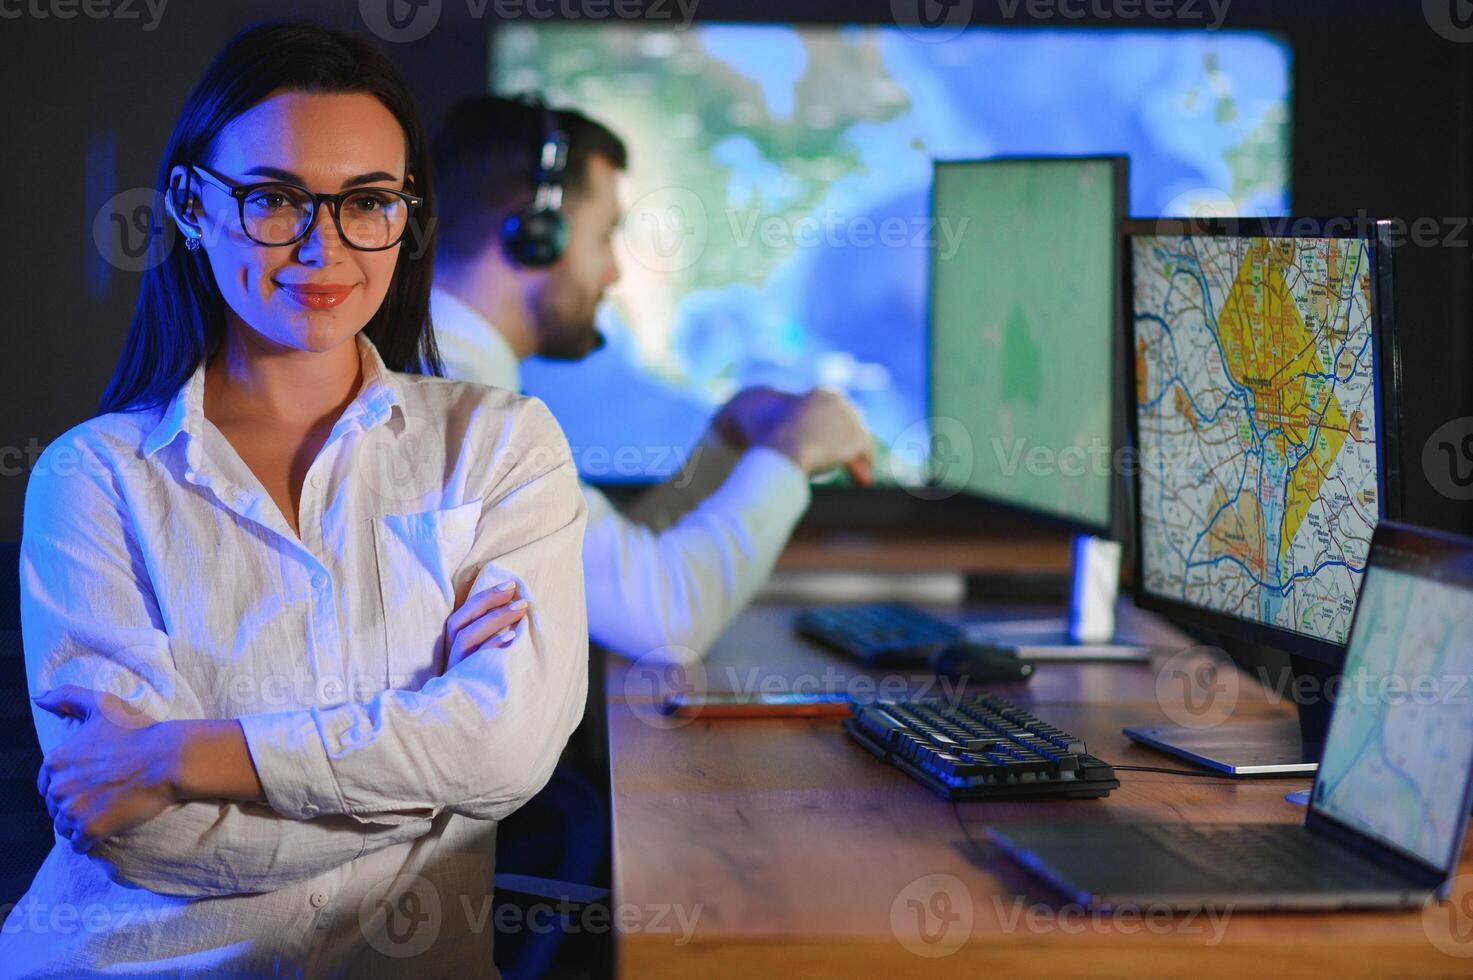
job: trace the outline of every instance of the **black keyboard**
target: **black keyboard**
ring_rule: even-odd
[[[849,734],[881,759],[891,763],[948,800],[976,800],[1030,796],[1098,799],[1120,785],[1111,766],[1088,754],[1086,743],[999,697],[983,692],[956,699],[922,699],[854,704],[852,716],[842,722]]]
[[[965,637],[960,627],[906,603],[893,602],[810,608],[800,612],[795,621],[799,633],[838,650],[872,666],[888,666],[924,663],[929,650],[938,644],[954,642]]]

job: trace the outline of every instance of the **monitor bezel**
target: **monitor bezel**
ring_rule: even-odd
[[[1379,511],[1377,523],[1401,519],[1403,507],[1399,426],[1400,356],[1395,330],[1395,298],[1391,268],[1394,254],[1391,223],[1384,219],[1290,216],[1255,218],[1136,218],[1121,222],[1123,280],[1122,299],[1127,376],[1124,405],[1132,463],[1130,470],[1133,535],[1138,538],[1142,532],[1139,421],[1136,402],[1134,261],[1133,242],[1140,237],[1170,235],[1196,237],[1341,238],[1367,242],[1372,264],[1372,342],[1377,372],[1377,423]],[[1145,586],[1143,549],[1137,539],[1133,547],[1134,600],[1136,607],[1161,614],[1180,624],[1209,630],[1223,637],[1259,644],[1337,667],[1343,660],[1346,645],[1151,593]]]
[[[1030,507],[990,493],[927,481],[922,492],[951,491],[962,498],[986,504],[1000,514],[1025,516],[1068,532],[1121,539],[1128,538],[1121,508],[1127,498],[1119,474],[1115,472],[1114,461],[1126,444],[1125,439],[1122,396],[1126,379],[1123,337],[1124,320],[1119,288],[1123,266],[1123,239],[1114,233],[1112,262],[1111,333],[1110,421],[1109,429],[1111,469],[1104,522],[1095,522],[1050,509]],[[1122,154],[1049,154],[1041,155],[1002,155],[980,158],[933,159],[929,200],[931,217],[937,214],[937,179],[941,168],[1018,164],[1107,164],[1112,176],[1112,227],[1118,230],[1128,211],[1129,179],[1129,156]],[[937,283],[937,255],[934,248],[928,260],[924,339],[927,371],[925,398],[927,419],[936,417],[935,360],[937,351],[934,317]]]
[[[1445,883],[1458,866],[1473,804],[1473,774],[1464,774],[1464,788],[1459,807],[1459,822],[1445,866],[1432,865],[1422,857],[1342,821],[1319,807],[1316,794],[1322,777],[1322,768],[1317,771],[1309,799],[1306,827],[1354,848],[1395,871],[1431,889]],[[1399,571],[1421,578],[1430,578],[1425,567],[1426,560],[1437,561],[1440,570],[1453,572],[1452,579],[1462,588],[1473,590],[1473,540],[1439,531],[1416,527],[1390,520],[1382,520],[1374,532],[1367,566]],[[1351,625],[1351,637],[1360,619],[1361,607],[1358,601]],[[1467,564],[1461,569],[1448,566],[1454,557],[1462,557]]]

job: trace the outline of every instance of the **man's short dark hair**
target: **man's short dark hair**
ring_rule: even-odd
[[[453,106],[431,144],[439,213],[438,250],[451,259],[464,259],[479,253],[496,236],[506,215],[527,206],[533,198],[536,157],[546,139],[545,111],[520,99],[480,96],[462,100]],[[567,141],[568,153],[563,182],[565,200],[574,199],[587,187],[589,158],[601,155],[621,171],[627,166],[627,151],[623,142],[608,128],[572,110],[556,109],[551,110]]]

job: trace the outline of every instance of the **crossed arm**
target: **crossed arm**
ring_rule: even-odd
[[[424,835],[442,810],[485,819],[503,818],[543,786],[580,715],[586,691],[586,629],[580,556],[585,509],[570,462],[541,473],[513,473],[487,498],[469,561],[483,566],[467,608],[497,582],[512,579],[532,605],[523,626],[509,642],[464,646],[445,672],[416,691],[389,690],[364,703],[225,719],[203,719],[203,706],[176,669],[126,508],[105,479],[83,476],[29,491],[22,557],[23,629],[37,731],[47,760],[40,782],[61,828],[115,879],[160,893],[196,897],[266,891],[310,877],[376,850]],[[97,812],[100,778],[112,781],[114,803]],[[510,752],[462,751],[471,745],[515,746]],[[78,761],[84,750],[93,768],[90,779]]]

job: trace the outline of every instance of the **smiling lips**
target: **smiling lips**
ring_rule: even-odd
[[[322,310],[334,308],[346,300],[354,288],[352,285],[307,283],[293,284],[278,283],[285,295],[299,305],[312,310]]]

